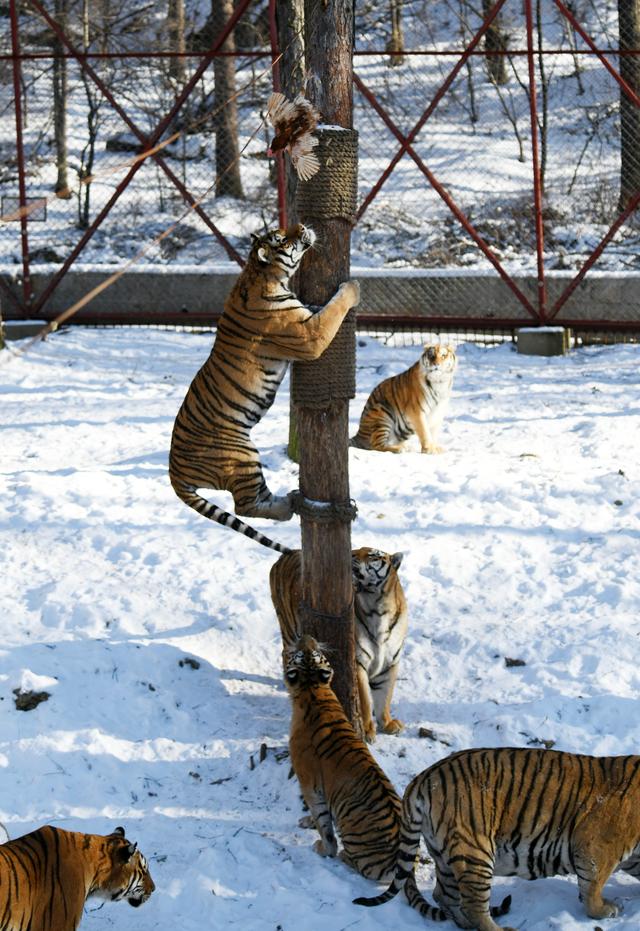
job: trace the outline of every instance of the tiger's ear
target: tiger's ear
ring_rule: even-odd
[[[404,556],[403,552],[398,552],[391,555],[391,562],[395,569],[398,570],[402,562]]]
[[[263,245],[257,248],[256,253],[259,262],[266,265],[269,264],[268,252],[265,246]]]
[[[125,835],[125,831],[123,827],[121,826],[117,826],[112,833],[119,836],[124,837]]]
[[[134,855],[137,849],[137,843],[128,843],[118,849],[117,856],[120,861],[124,863],[128,862]]]

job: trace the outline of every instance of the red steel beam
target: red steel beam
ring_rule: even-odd
[[[241,0],[227,24],[203,58],[201,63],[174,102],[169,112],[149,136],[145,136],[129,120],[112,96],[99,77],[83,58],[82,54],[75,51],[55,20],[51,19],[47,11],[43,9],[39,0],[27,0],[45,20],[75,57],[101,90],[115,107],[145,146],[146,151],[154,147],[178,111],[220,47],[224,42],[251,0]],[[141,158],[133,164],[125,177],[116,188],[113,195],[72,251],[38,300],[36,310],[40,309],[58,284],[68,269],[100,226],[123,191],[129,184],[145,160]],[[230,255],[241,265],[244,261],[216,229],[215,231]],[[191,199],[191,195],[174,175],[174,183]],[[213,225],[206,217],[209,226]],[[158,161],[164,166],[163,160]]]
[[[82,55],[88,59],[109,60],[136,59],[200,58],[203,52],[174,52],[168,51],[158,52],[148,51],[96,52],[88,51]],[[384,50],[354,49],[354,56],[367,57],[458,57],[463,53],[464,49],[429,49],[407,50],[396,52]],[[483,49],[475,49],[469,53],[469,57],[485,57],[489,55],[497,57],[528,56],[528,49],[512,48],[505,49],[496,49],[489,52]],[[70,53],[32,52],[20,52],[17,56],[19,60],[42,60],[49,61],[54,57],[72,60],[76,57]],[[544,55],[555,55],[588,56],[593,54],[593,49],[571,49],[566,48],[544,48],[538,53]],[[239,52],[219,51],[219,57],[250,58],[269,57],[269,51],[261,50],[255,51],[243,50]],[[599,49],[600,53],[606,55],[634,55],[639,54],[634,50],[622,50],[616,48],[604,47]],[[10,53],[0,53],[0,61],[11,61],[15,56]]]
[[[354,73],[354,82],[391,131],[404,146],[404,150],[408,153],[450,210],[473,239],[507,285],[527,311],[534,319],[538,320],[538,314],[528,299],[503,268],[489,246],[475,229],[469,220],[456,204],[446,190],[438,181],[430,170],[422,161],[404,135],[400,132],[391,119],[372,93],[363,83],[358,76]]]
[[[612,225],[575,277],[568,285],[554,304],[549,315],[549,319],[556,318],[560,310],[599,258],[606,247],[611,241],[619,229],[640,204],[640,193],[639,191]],[[632,101],[635,105],[640,107],[640,98],[617,71],[583,28],[574,15],[561,0],[554,0],[556,5],[589,47],[591,53],[597,56],[610,74],[614,77],[624,92]]]
[[[596,262],[606,247],[613,238],[619,229],[640,204],[640,190],[632,199],[624,211],[620,215],[591,254],[576,276],[565,289],[555,303],[549,314],[549,320],[555,318],[562,307],[584,278],[588,271]]]
[[[431,327],[453,330],[514,330],[530,324],[526,319],[515,317],[477,318],[465,316],[398,315],[370,314],[357,314],[357,325],[360,330],[371,327],[424,330]],[[217,324],[220,314],[198,311],[157,312],[152,309],[139,311],[134,322],[128,310],[99,311],[83,309],[73,316],[73,325],[114,326],[122,325],[159,326],[200,326],[213,327]],[[614,321],[603,319],[586,320],[564,317],[557,321],[558,325],[581,331],[589,330],[627,333],[640,335],[640,321]],[[44,321],[56,320],[56,315],[46,311],[38,318]]]
[[[640,98],[609,61],[603,51],[598,48],[593,40],[578,21],[573,13],[566,6],[561,0],[554,0],[555,4],[563,15],[568,19],[572,26],[589,47],[591,53],[596,55],[610,74],[611,74],[621,87],[626,95],[634,102],[636,106],[640,106]],[[611,54],[621,54],[619,49]]]
[[[408,135],[402,137],[401,147],[396,154],[387,168],[382,174],[359,209],[356,216],[356,222],[359,220],[384,183],[390,175],[417,135],[430,117],[464,65],[470,54],[487,31],[506,0],[498,0],[495,6],[479,31],[474,37],[435,95],[431,102],[424,112],[422,116]]]

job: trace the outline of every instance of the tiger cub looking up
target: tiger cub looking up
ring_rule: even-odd
[[[320,835],[313,849],[323,857],[336,857],[338,849],[335,828],[342,842],[341,859],[368,879],[387,881],[393,876],[400,842],[400,800],[393,786],[372,756],[366,744],[358,738],[330,686],[334,672],[314,639],[305,634],[289,649],[284,651],[285,683],[291,699],[292,711],[289,742],[291,761],[312,820]],[[404,888],[406,897],[415,908],[424,903],[431,918],[440,911],[431,907],[421,898],[411,874]]]
[[[444,450],[436,441],[449,401],[457,360],[454,349],[448,346],[428,345],[417,362],[407,370],[384,380],[373,390],[366,402],[362,412],[358,431],[350,441],[351,446],[365,449],[398,453],[405,450],[408,440],[416,433],[423,453],[438,453]]]
[[[404,727],[402,722],[392,717],[390,707],[408,624],[407,603],[398,573],[403,553],[389,554],[367,547],[352,550],[352,567],[354,584],[355,644],[359,698],[365,736],[368,742],[374,742],[376,734],[376,723],[387,734],[398,734]],[[290,651],[302,632],[299,617],[299,607],[302,589],[302,554],[298,549],[279,558],[272,567],[270,573],[271,596],[280,626],[284,651]]]
[[[127,900],[134,908],[144,903],[155,889],[146,861],[135,844],[128,842],[123,827],[117,827],[112,834],[105,836],[73,832],[46,825],[23,836],[0,845],[0,931],[76,931],[82,918],[85,901],[90,896],[112,901]]]
[[[178,497],[205,517],[227,526],[279,552],[289,551],[201,496],[199,488],[231,491],[236,515],[286,520],[292,517],[291,495],[274,496],[265,483],[260,457],[249,433],[271,406],[290,360],[316,360],[332,341],[348,311],[359,302],[359,285],[355,280],[342,284],[332,299],[316,313],[301,304],[290,288],[290,278],[296,271],[305,252],[315,243],[315,232],[301,224],[287,229],[277,229],[255,238],[249,257],[224,306],[211,354],[193,380],[175,420],[169,457],[169,477]]]
[[[376,905],[389,900],[413,877],[413,866],[422,833],[435,865],[436,879],[434,897],[444,911],[459,927],[481,931],[501,931],[491,918],[488,907],[492,876],[518,876],[529,880],[555,875],[577,874],[580,897],[588,916],[596,920],[614,917],[619,911],[615,903],[602,897],[603,888],[612,872],[620,869],[640,879],[640,756],[594,757],[552,750],[500,748],[463,750],[440,761],[415,777],[406,789],[403,802],[402,835],[395,878],[387,891],[380,896],[355,900],[358,905]]]

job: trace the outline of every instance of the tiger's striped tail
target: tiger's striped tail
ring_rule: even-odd
[[[420,910],[423,915],[434,920],[443,920],[448,916],[440,917],[441,910],[429,905],[419,892],[415,883],[414,869],[416,857],[419,849],[423,817],[422,802],[419,791],[415,792],[415,798],[408,799],[413,783],[407,788],[403,802],[403,815],[395,873],[392,883],[384,893],[372,898],[363,897],[353,900],[354,904],[370,907],[377,906],[390,900],[403,889],[410,903]],[[422,907],[427,910],[422,912]],[[405,889],[408,883],[409,889]]]
[[[237,517],[213,504],[198,494],[194,489],[176,484],[173,488],[183,501],[203,516],[244,535],[266,547],[283,554],[292,553],[291,549],[271,539]]]
[[[450,917],[443,909],[430,905],[417,888],[412,864],[411,869],[407,870],[398,863],[394,878],[388,889],[383,893],[375,897],[360,897],[353,900],[354,904],[369,907],[377,906],[388,902],[403,890],[410,905],[417,910],[424,917],[435,922],[446,921]]]
[[[368,907],[377,906],[391,900],[403,888],[408,902],[412,908],[416,909],[426,919],[437,922],[450,920],[451,916],[444,909],[430,905],[428,901],[423,897],[416,885],[413,869],[407,874],[406,870],[397,867],[394,879],[390,887],[379,896],[370,898],[362,897],[354,899],[352,903]],[[511,895],[507,895],[499,906],[490,907],[490,913],[493,918],[502,917],[510,911],[511,903]]]
[[[443,921],[448,920],[450,916],[441,908],[430,905],[420,892],[416,884],[414,871],[412,870],[411,874],[407,877],[404,887],[404,892],[408,902],[412,908],[418,910],[421,915],[426,918],[433,921]]]

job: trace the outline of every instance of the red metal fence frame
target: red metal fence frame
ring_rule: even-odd
[[[562,308],[622,225],[640,204],[640,191],[633,197],[550,309],[547,305],[544,254],[544,239],[536,93],[534,37],[535,27],[532,0],[522,0],[528,46],[524,49],[510,49],[502,55],[527,55],[532,148],[531,155],[537,274],[537,296],[535,302],[529,300],[469,219],[415,150],[412,144],[470,57],[488,54],[479,48],[481,40],[508,0],[497,0],[489,14],[462,52],[449,52],[458,59],[410,132],[404,134],[355,70],[354,85],[399,143],[400,147],[359,206],[356,222],[361,218],[405,154],[413,160],[422,174],[470,236],[527,313],[532,323],[542,325],[552,321],[596,327],[639,329],[640,323],[564,320],[560,315]],[[46,303],[139,169],[146,155],[154,160],[187,202],[198,214],[234,261],[242,266],[244,260],[220,231],[156,148],[163,134],[252,1],[239,0],[226,26],[207,51],[198,55],[201,61],[165,116],[151,133],[145,133],[138,127],[91,66],[90,58],[123,56],[80,52],[38,0],[27,0],[30,6],[41,15],[65,49],[65,55],[76,61],[141,143],[141,156],[134,163],[37,300],[33,299],[29,255],[28,217],[25,209],[21,210],[20,229],[22,260],[22,303],[0,278],[0,284],[10,297],[20,316],[44,316]],[[15,101],[16,138],[19,201],[21,209],[28,205],[23,137],[20,68],[23,61],[52,55],[21,53],[18,19],[18,0],[9,0],[12,50],[11,58]],[[640,100],[562,0],[553,0],[557,8],[636,106],[640,106]],[[271,58],[273,89],[280,89],[278,42],[275,15],[277,0],[269,0],[270,50],[252,54]],[[286,224],[284,162],[278,158],[278,212],[281,225]],[[465,318],[466,324],[496,326],[496,320]],[[412,54],[443,54],[424,50]],[[355,51],[354,57],[375,54]],[[141,57],[151,57],[150,53],[140,53]]]

